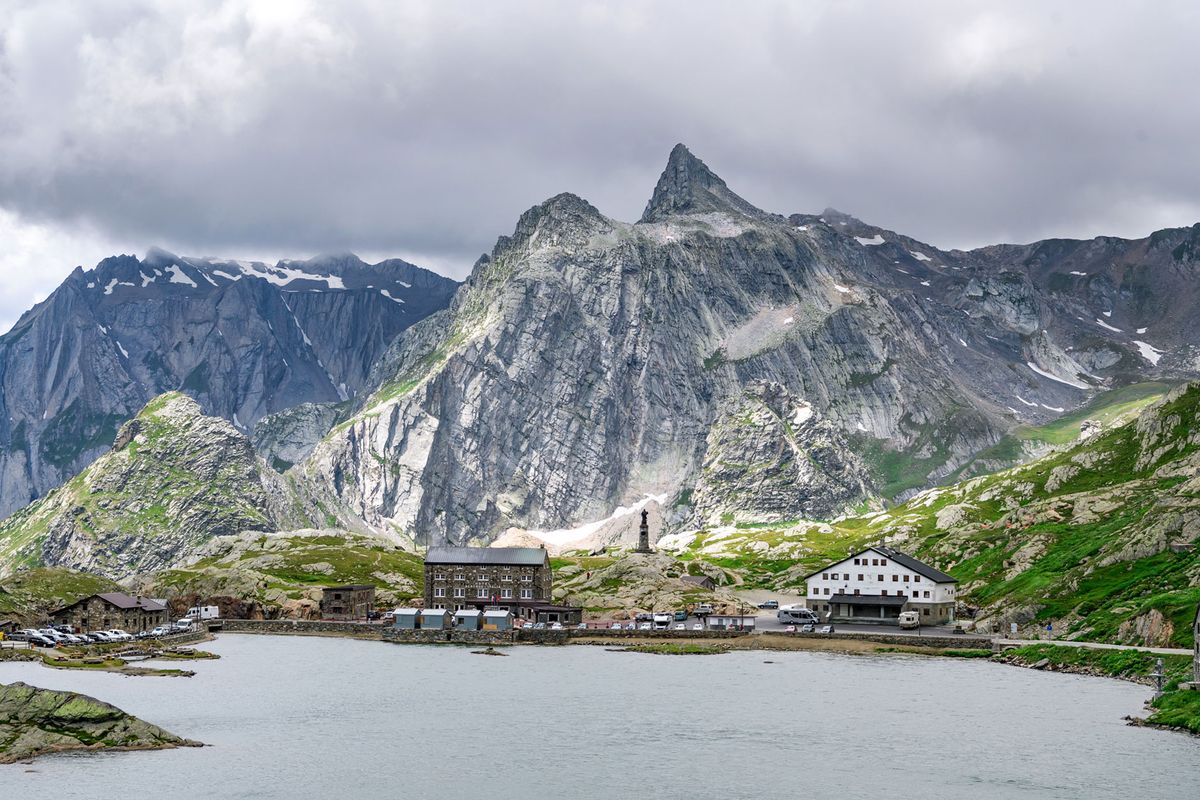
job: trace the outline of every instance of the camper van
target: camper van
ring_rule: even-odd
[[[673,616],[671,614],[663,613],[657,613],[653,615],[653,630],[668,630],[672,621]]]
[[[199,621],[219,618],[219,610],[218,606],[196,606],[188,609],[186,615],[188,619]]]
[[[780,623],[789,624],[818,624],[820,620],[815,612],[801,605],[791,605],[780,608],[777,614],[777,618]]]
[[[898,617],[898,624],[901,629],[915,629],[919,627],[920,623],[919,613],[916,611],[902,611]]]

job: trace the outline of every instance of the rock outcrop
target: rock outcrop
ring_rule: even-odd
[[[79,693],[42,689],[18,682],[11,684],[0,684],[0,764],[16,762],[51,753],[79,750],[154,750],[203,746],[199,743],[182,738],[132,716],[109,704]]]
[[[308,526],[317,510],[305,507],[284,478],[268,467],[255,453],[247,437],[226,420],[204,415],[196,401],[180,393],[168,393],[150,402],[137,417],[122,427],[115,440],[123,446],[101,457],[65,485],[0,523],[0,574],[22,565],[39,564],[85,570],[118,580],[181,563],[212,537],[249,530],[268,531]]]

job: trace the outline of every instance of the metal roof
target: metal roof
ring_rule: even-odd
[[[957,579],[926,564],[901,551],[885,546],[878,546],[869,548],[879,553],[937,583],[958,583]]]
[[[455,616],[473,617],[481,615],[482,612],[476,609],[461,609],[455,612]]]
[[[880,606],[903,606],[909,599],[905,596],[859,595],[835,594],[829,598],[829,602],[853,605]]]
[[[513,612],[493,609],[493,610],[484,611],[483,614],[484,617],[502,617],[511,616]]]
[[[516,547],[505,547],[495,548],[438,546],[429,548],[425,557],[425,564],[479,564],[529,566],[541,566],[547,561],[547,551],[542,548]]]
[[[413,616],[422,613],[421,609],[411,608],[398,608],[393,610],[393,615],[398,616]]]
[[[349,591],[375,589],[374,585],[358,584],[352,585],[344,585],[323,587],[323,591]]]
[[[424,609],[419,612],[422,615],[427,615],[434,616],[432,615],[444,616],[451,613],[448,609]]]
[[[893,548],[881,545],[871,547],[851,554],[805,575],[803,579],[806,580],[833,567],[872,551],[876,552],[909,569],[937,583],[958,583],[957,579],[928,565],[909,555]]]

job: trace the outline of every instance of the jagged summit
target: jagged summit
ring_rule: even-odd
[[[763,212],[730,190],[722,179],[710,170],[706,164],[689,151],[681,142],[672,149],[666,167],[661,175],[650,200],[640,220],[644,223],[657,222],[673,215],[712,212],[731,212],[755,217],[764,216]]]

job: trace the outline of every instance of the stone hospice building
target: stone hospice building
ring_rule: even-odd
[[[117,592],[90,595],[52,613],[51,618],[56,625],[72,625],[76,630],[84,632],[118,629],[131,633],[135,633],[152,629],[168,622],[168,609],[163,601]]]
[[[365,619],[370,611],[375,608],[375,587],[371,585],[344,585],[324,588],[320,604],[321,618],[328,620],[342,620]]]
[[[459,610],[495,608],[510,611],[516,616],[531,620],[536,619],[538,609],[551,606],[552,575],[547,552],[544,548],[518,547],[483,548],[482,547],[429,547],[424,562],[425,591],[424,598],[425,608]]]

